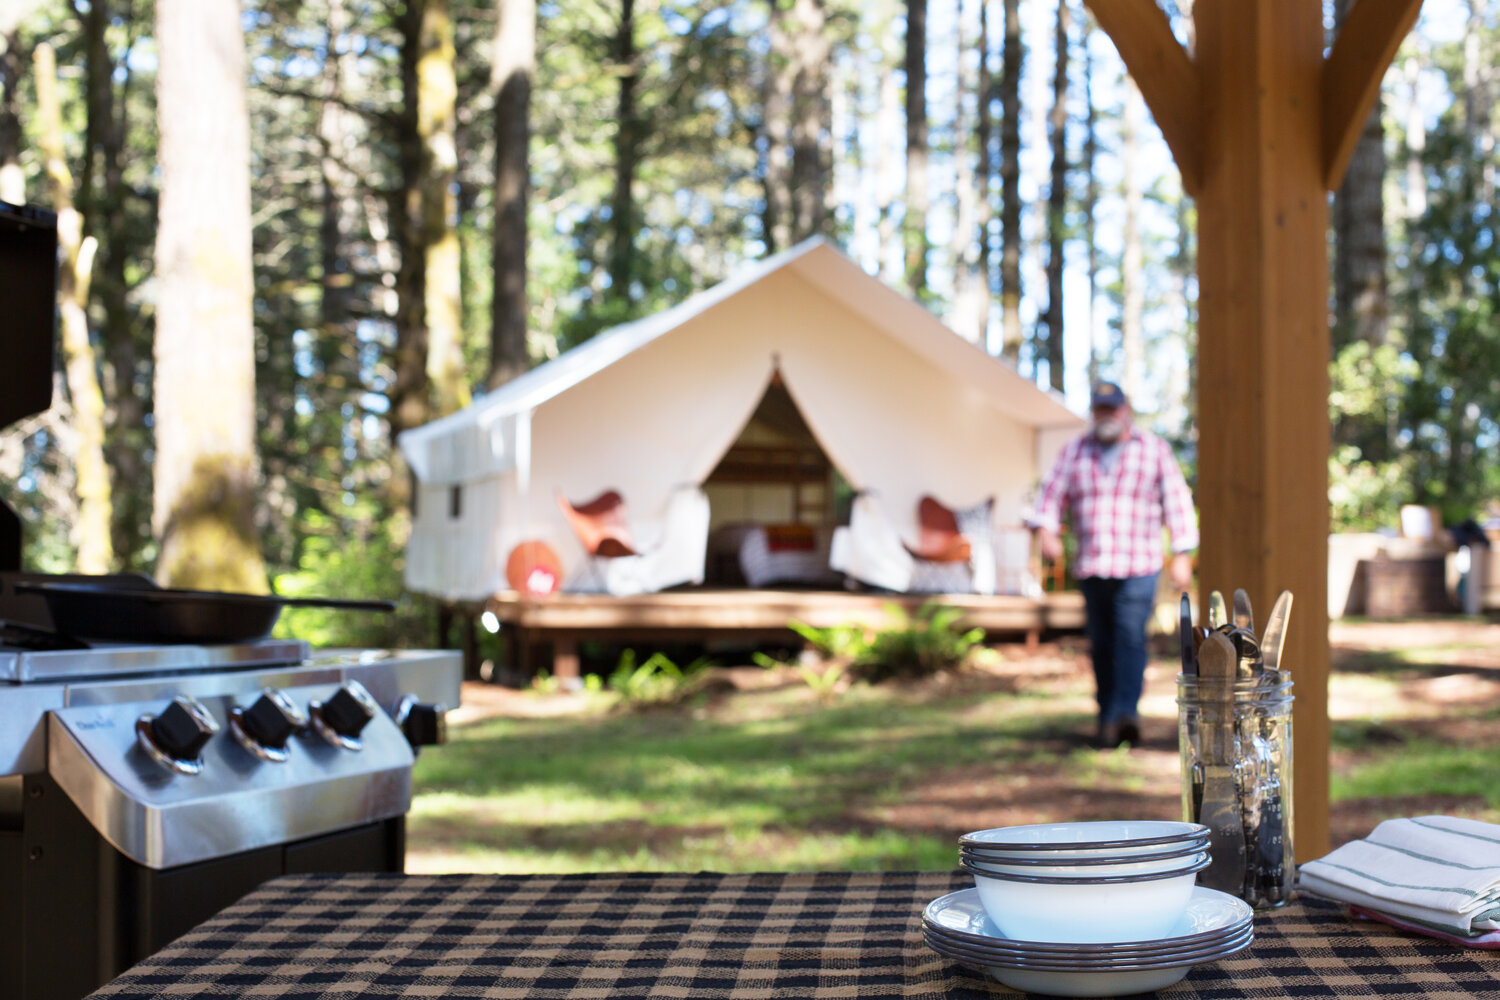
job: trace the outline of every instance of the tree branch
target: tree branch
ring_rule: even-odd
[[[278,96],[288,97],[309,102],[330,103],[349,111],[374,120],[388,128],[394,128],[398,123],[397,117],[393,112],[374,109],[355,103],[334,95],[310,93],[293,87],[285,87],[268,80],[261,80],[256,83],[256,88]]]

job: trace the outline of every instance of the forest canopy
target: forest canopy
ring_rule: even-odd
[[[663,309],[726,278],[739,266],[820,234],[1026,375],[1080,403],[1092,377],[1118,379],[1192,469],[1195,333],[1194,211],[1141,99],[1080,0],[574,0],[10,0],[0,5],[0,200],[74,213],[63,234],[57,387],[52,410],[0,432],[0,492],[26,522],[28,569],[143,572],[213,583],[213,567],[188,567],[171,554],[201,506],[233,510],[226,540],[254,550],[253,574],[286,594],[397,595],[410,486],[393,438],[611,326]],[[1330,499],[1336,531],[1392,527],[1401,503],[1436,504],[1449,522],[1481,516],[1500,498],[1500,252],[1495,229],[1498,0],[1433,0],[1394,62],[1333,209]],[[225,349],[245,360],[243,444],[218,465],[185,467],[175,429],[222,417],[232,438],[240,401],[215,386],[203,318],[179,315],[179,283],[209,274],[245,284],[242,340]],[[180,39],[205,30],[243,54],[243,65],[227,67]],[[410,600],[379,641],[421,638],[423,608]],[[242,188],[246,239],[215,237]],[[193,169],[230,186],[215,196],[177,182]],[[320,641],[373,641],[345,634],[333,617],[313,623]],[[1190,33],[1189,3],[1162,0],[1180,38]],[[180,248],[221,246],[224,260],[183,262]],[[1331,38],[1350,3],[1326,4]]]

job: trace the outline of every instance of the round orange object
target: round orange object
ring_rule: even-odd
[[[556,592],[562,580],[561,564],[555,553],[545,542],[529,540],[520,543],[513,548],[508,556],[506,568],[506,579],[511,588],[523,594],[537,596],[549,595]]]

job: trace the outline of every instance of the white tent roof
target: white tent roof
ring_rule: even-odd
[[[896,339],[958,381],[982,391],[997,410],[1037,430],[1073,431],[1083,426],[1080,418],[1066,407],[1057,393],[1043,390],[1002,361],[953,333],[929,311],[870,275],[823,237],[813,237],[781,253],[746,267],[731,278],[664,311],[610,329],[483,396],[467,408],[401,434],[399,444],[421,480],[462,480],[457,470],[437,470],[430,461],[434,440],[464,430],[496,428],[501,418],[532,410],[714,307],[784,270],[796,273],[860,316],[874,330]]]

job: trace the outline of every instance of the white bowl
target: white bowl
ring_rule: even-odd
[[[1058,823],[1004,827],[972,832],[960,838],[960,846],[978,851],[1024,857],[1052,855],[1086,857],[1103,854],[1118,855],[1156,853],[1207,838],[1208,828],[1201,824],[1173,821],[1128,820]]]
[[[1195,864],[1208,857],[1206,849],[1195,851],[1184,851],[1165,858],[1150,861],[1134,862],[1127,860],[1106,864],[1070,865],[1065,858],[1056,864],[1042,865],[1027,864],[1023,865],[1005,864],[970,854],[963,859],[971,868],[1002,874],[1088,878],[1099,876],[1143,875],[1169,871]]]
[[[1177,875],[1118,882],[1031,882],[974,874],[975,887],[984,912],[1005,936],[1021,940],[1043,942],[1098,943],[1153,940],[1166,936],[1184,915],[1195,884],[1197,865]]]

